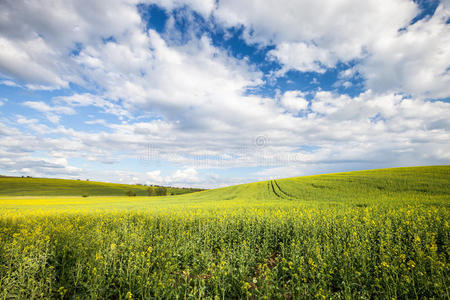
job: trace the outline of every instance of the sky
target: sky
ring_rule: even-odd
[[[450,1],[368,0],[263,0],[98,0],[36,1],[4,0],[0,2],[0,175],[85,179],[124,183],[134,183],[211,188],[268,179],[364,169],[425,165],[449,165],[450,159]]]

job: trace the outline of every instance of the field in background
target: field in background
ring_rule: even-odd
[[[144,196],[148,195],[148,186],[140,185],[131,185],[79,180],[54,179],[48,178],[10,177],[0,176],[0,196],[83,196],[123,196],[130,192],[139,196]],[[167,194],[172,195],[184,194],[199,190],[200,189],[183,188],[167,187]],[[156,193],[157,186],[152,186],[154,196]]]
[[[77,297],[102,298],[215,298],[257,298],[262,297],[286,299],[299,298],[402,298],[449,298],[450,212],[450,166],[374,170],[302,177],[253,183],[176,196],[154,197],[0,197],[0,297],[5,298]]]

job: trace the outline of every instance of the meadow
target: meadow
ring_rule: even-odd
[[[0,196],[0,298],[36,299],[40,298],[83,299],[174,299],[178,298],[207,299],[260,299],[323,299],[422,298],[449,299],[450,244],[449,210],[450,202],[450,166],[373,170],[302,177],[260,182],[174,196],[152,197],[28,197]]]
[[[152,194],[155,195],[158,186],[153,186],[122,184],[99,182],[84,180],[75,180],[44,178],[20,177],[12,177],[0,176],[0,196],[86,196],[123,196],[130,193],[137,196],[147,196],[149,187],[152,189]],[[166,187],[167,194],[174,195],[189,193],[200,189],[170,187]]]

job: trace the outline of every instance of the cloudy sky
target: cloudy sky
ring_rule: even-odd
[[[1,0],[0,5],[0,174],[85,179],[130,183],[164,184],[180,186],[213,187],[266,179],[341,171],[404,166],[450,164],[450,1],[360,0],[158,0],[141,2],[136,0],[83,0],[49,1]]]

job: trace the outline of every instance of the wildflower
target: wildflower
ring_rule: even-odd
[[[250,289],[251,285],[247,282],[246,281],[243,285],[243,289],[245,290]]]
[[[433,243],[430,245],[430,251],[435,252],[437,252],[437,244]]]

